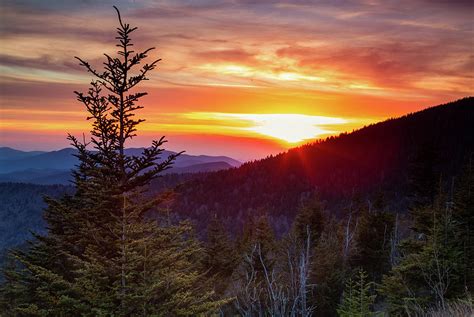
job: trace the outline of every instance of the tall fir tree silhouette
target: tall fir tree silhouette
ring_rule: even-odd
[[[13,255],[18,264],[5,271],[6,281],[1,289],[3,310],[16,314],[57,316],[72,315],[106,316],[191,315],[214,312],[221,303],[213,300],[207,283],[201,283],[201,275],[196,259],[201,258],[202,248],[193,237],[192,228],[188,223],[171,224],[167,221],[158,221],[147,216],[149,211],[160,205],[169,195],[148,196],[144,194],[150,182],[171,166],[179,153],[162,159],[164,138],[155,141],[138,156],[125,154],[125,147],[136,134],[138,125],[145,120],[136,117],[137,111],[143,108],[139,101],[148,93],[135,90],[139,84],[148,79],[148,73],[154,70],[160,60],[143,63],[154,47],[135,53],[130,36],[137,28],[123,22],[119,10],[115,7],[118,15],[117,42],[117,57],[105,54],[104,71],[99,71],[82,58],[76,57],[82,66],[95,77],[87,93],[75,92],[78,100],[87,108],[92,125],[90,140],[81,140],[71,135],[67,136],[77,151],[80,163],[74,173],[75,194],[58,200],[47,199],[48,207],[45,214],[48,230],[47,236],[37,236],[27,251],[15,251]]]

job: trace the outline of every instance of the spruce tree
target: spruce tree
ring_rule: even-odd
[[[387,273],[390,269],[390,245],[389,247],[390,232],[392,232],[394,224],[394,217],[390,213],[383,211],[380,207],[370,210],[364,209],[360,215],[356,235],[357,251],[351,260],[354,267],[362,267],[367,273],[372,281],[379,282],[383,274]]]
[[[214,216],[209,223],[207,230],[207,240],[205,244],[205,254],[203,262],[207,272],[207,276],[214,279],[214,289],[218,295],[222,296],[228,285],[231,276],[235,268],[237,260],[237,255],[234,249],[233,243],[227,233],[223,223],[217,216]]]
[[[293,230],[296,237],[299,241],[306,241],[307,235],[309,234],[311,238],[310,245],[314,246],[321,235],[324,228],[324,208],[322,204],[317,197],[313,197],[302,205],[299,209],[298,213],[295,219],[293,226]]]
[[[148,214],[167,198],[164,194],[153,197],[145,194],[151,181],[171,166],[178,153],[162,160],[164,138],[155,141],[138,156],[127,155],[125,149],[130,140],[136,136],[137,126],[145,120],[136,118],[137,111],[143,108],[139,103],[141,98],[148,93],[135,90],[139,85],[157,65],[160,60],[142,64],[153,48],[140,52],[134,52],[130,35],[137,29],[122,21],[119,11],[115,8],[118,14],[117,43],[118,50],[116,58],[105,54],[104,71],[99,71],[81,58],[76,58],[95,78],[87,92],[76,92],[77,98],[86,108],[92,121],[91,138],[86,143],[69,134],[69,139],[76,150],[80,163],[74,173],[75,195],[57,200],[47,199],[48,207],[45,214],[48,232],[46,236],[37,236],[27,251],[13,253],[18,265],[6,271],[7,282],[1,288],[2,306],[13,315],[19,314],[45,316],[107,316],[192,315],[214,312],[221,303],[211,299],[213,293],[200,283],[201,273],[196,270],[195,259],[202,255],[202,248],[194,238],[191,226],[186,223],[174,225],[169,222],[150,218]],[[16,297],[16,301],[10,305],[7,300]]]
[[[462,285],[464,289],[471,293],[471,298],[474,294],[474,209],[474,168],[473,155],[471,154],[466,165],[454,186],[457,187],[454,194],[453,215],[453,220],[456,224],[458,229],[454,238],[456,242],[454,242],[462,247],[462,258],[460,264],[462,268]]]
[[[419,216],[415,218],[414,232],[412,236],[402,242],[400,247],[403,255],[398,265],[392,268],[391,272],[384,277],[380,290],[385,297],[389,305],[389,312],[393,314],[402,314],[406,312],[414,312],[425,311],[429,309],[445,309],[449,301],[466,297],[466,293],[470,289],[464,287],[465,273],[467,273],[465,261],[469,249],[465,249],[462,221],[468,219],[462,209],[463,204],[458,204],[453,198],[461,196],[457,194],[447,194],[441,187],[433,203],[414,209],[413,214]]]
[[[340,226],[336,219],[332,218],[327,221],[324,230],[314,250],[314,254],[312,260],[310,283],[315,285],[315,291],[311,303],[317,307],[317,313],[321,316],[334,316],[336,313],[337,305],[341,296],[344,286],[345,268],[343,264],[342,245],[342,235],[340,231]]]
[[[373,304],[375,299],[375,295],[370,295],[370,291],[372,286],[372,282],[367,282],[367,274],[361,269],[359,269],[355,277],[348,280],[345,287],[342,300],[337,311],[339,316],[344,317],[361,317],[376,316],[372,309]]]
[[[275,277],[275,267],[278,253],[274,232],[269,222],[269,218],[265,214],[257,217],[253,217],[245,224],[243,236],[240,242],[240,260],[234,272],[233,276],[234,284],[231,291],[232,295],[236,300],[234,303],[238,311],[242,314],[258,315],[268,310],[271,304],[271,300],[268,290],[268,275]]]

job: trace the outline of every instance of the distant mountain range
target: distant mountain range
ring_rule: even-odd
[[[12,160],[21,159],[46,153],[47,152],[41,151],[22,151],[7,147],[0,147],[0,160]]]
[[[78,160],[74,155],[76,150],[72,148],[67,148],[56,151],[46,152],[36,151],[30,152],[22,151],[6,147],[0,147],[0,182],[20,182],[38,184],[68,184],[71,178],[70,171],[78,164]],[[240,166],[241,162],[226,156],[219,156],[195,155],[181,154],[176,160],[172,169],[166,171],[166,173],[188,173],[211,172]],[[126,155],[140,155],[144,148],[131,148],[126,150]],[[174,153],[170,151],[164,151],[163,159]]]
[[[268,214],[277,233],[281,234],[288,229],[302,200],[316,193],[323,202],[327,211],[340,217],[355,201],[368,206],[378,194],[382,194],[387,211],[405,211],[414,197],[433,194],[442,180],[450,186],[456,186],[456,178],[463,170],[465,164],[474,158],[474,98],[470,97],[368,126],[356,131],[301,146],[262,160],[245,163],[238,168],[224,169],[229,166],[238,166],[240,162],[224,157],[195,156],[183,155],[177,160],[174,171],[178,173],[202,171],[209,171],[201,174],[168,174],[152,182],[150,190],[153,194],[162,190],[176,187],[176,199],[172,209],[182,217],[194,220],[198,234],[203,234],[211,216],[217,215],[222,218],[230,232],[239,230],[250,217],[263,213]],[[67,192],[73,192],[73,186],[0,183],[0,258],[3,249],[21,243],[28,235],[28,229],[43,230],[42,209],[45,205],[41,199],[43,194],[57,197]],[[68,173],[57,171],[71,168],[76,162],[70,149],[53,152],[32,154],[3,148],[0,152],[1,158],[10,157],[0,162],[1,177],[45,184],[67,180]],[[223,170],[212,172],[214,168]]]

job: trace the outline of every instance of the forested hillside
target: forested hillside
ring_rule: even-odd
[[[198,226],[198,230],[203,236],[209,217],[216,215],[234,232],[241,230],[244,224],[252,215],[269,214],[273,227],[281,234],[288,230],[299,206],[306,199],[316,193],[326,204],[331,213],[342,216],[348,209],[353,198],[372,200],[382,191],[389,209],[404,212],[411,202],[419,196],[433,196],[432,183],[442,177],[446,180],[457,173],[465,160],[474,148],[474,98],[466,98],[458,101],[373,125],[351,133],[309,144],[263,160],[247,163],[238,168],[218,172],[182,175],[172,174],[163,175],[152,183],[152,192],[157,192],[184,184],[176,189],[177,195],[172,208],[182,218],[191,217]],[[9,237],[3,244],[8,246],[23,240],[29,234],[27,230],[42,229],[42,194],[61,194],[64,190],[62,186],[40,186],[3,183],[0,199],[0,214]],[[28,217],[12,216],[12,208],[18,208],[29,201],[27,208],[20,211]],[[20,224],[24,217],[32,225],[28,229]],[[17,199],[21,204],[12,203],[12,199]]]
[[[73,187],[69,186],[57,185],[43,186],[31,184],[13,183],[0,183],[0,261],[2,260],[6,249],[23,244],[26,240],[31,238],[31,232],[41,233],[45,233],[44,222],[42,218],[42,213],[46,205],[43,197],[48,196],[57,198],[67,193],[73,193]]]
[[[445,181],[456,175],[474,149],[474,98],[470,97],[369,126],[348,134],[344,134],[292,149],[287,152],[258,161],[244,164],[240,168],[212,173],[194,179],[179,189],[180,195],[174,207],[177,212],[195,219],[206,219],[205,215],[217,215],[228,220],[235,227],[237,223],[242,224],[250,215],[266,213],[274,217],[291,220],[301,201],[317,192],[320,198],[329,202],[329,206],[333,213],[341,213],[356,195],[365,200],[373,200],[373,196],[382,190],[389,206],[393,210],[403,211],[417,196],[432,196],[432,189],[428,189],[426,184],[435,183],[442,177]]]

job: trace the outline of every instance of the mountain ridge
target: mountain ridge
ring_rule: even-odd
[[[474,146],[474,97],[467,97],[462,99],[370,125],[350,133],[344,133],[298,147],[261,160],[244,163],[239,168],[207,174],[197,179],[193,179],[179,189],[179,196],[173,208],[196,220],[204,214],[217,214],[229,219],[238,214],[241,222],[248,217],[262,212],[291,219],[302,200],[317,193],[323,200],[339,203],[338,208],[332,202],[334,214],[345,208],[344,204],[356,194],[367,200],[376,191],[385,190],[390,208],[401,210],[409,204],[411,199],[407,195],[414,177],[413,164],[422,164],[430,166],[434,175],[447,179],[456,175],[468,156],[473,154]],[[431,151],[435,157],[422,157]]]
[[[45,153],[45,151],[24,151],[16,149],[9,147],[0,147],[0,158],[5,159],[14,159],[23,158],[40,154]]]
[[[35,151],[37,152],[28,152],[17,150],[12,148],[2,147],[0,150],[0,182],[24,182],[38,184],[69,184],[71,179],[71,170],[78,164],[78,160],[74,155],[77,151],[72,148],[64,148],[59,150],[47,152]],[[190,173],[207,172],[236,167],[240,166],[241,162],[226,156],[192,155],[183,153],[177,157],[171,169],[166,171],[166,173]],[[144,148],[127,148],[125,154],[139,156],[142,152]],[[162,158],[167,157],[175,152],[164,150]],[[4,159],[3,153],[8,159]]]
[[[393,118],[355,131],[308,144],[256,161],[244,163],[238,168],[198,174],[167,174],[155,180],[150,187],[151,194],[167,189],[176,188],[176,200],[170,209],[184,218],[190,218],[197,226],[197,232],[202,234],[212,216],[216,215],[222,218],[230,232],[239,230],[248,218],[264,213],[272,217],[272,224],[278,235],[287,231],[302,201],[316,194],[322,200],[327,211],[337,217],[346,212],[354,199],[370,204],[377,192],[383,191],[388,210],[395,212],[406,210],[414,190],[412,180],[418,176],[413,173],[414,167],[426,173],[432,187],[438,186],[441,175],[446,181],[457,175],[466,158],[474,158],[474,98],[470,97],[443,105],[433,107],[397,118]],[[29,220],[41,229],[41,206],[35,203],[43,193],[72,191],[72,186],[49,186],[0,183],[5,192],[4,198],[0,202],[0,219],[16,216],[10,212],[22,204],[28,206]],[[13,203],[9,190],[17,196]],[[25,185],[25,193],[18,192]],[[9,224],[5,222],[5,228],[11,228]],[[14,236],[11,241],[19,241]]]

